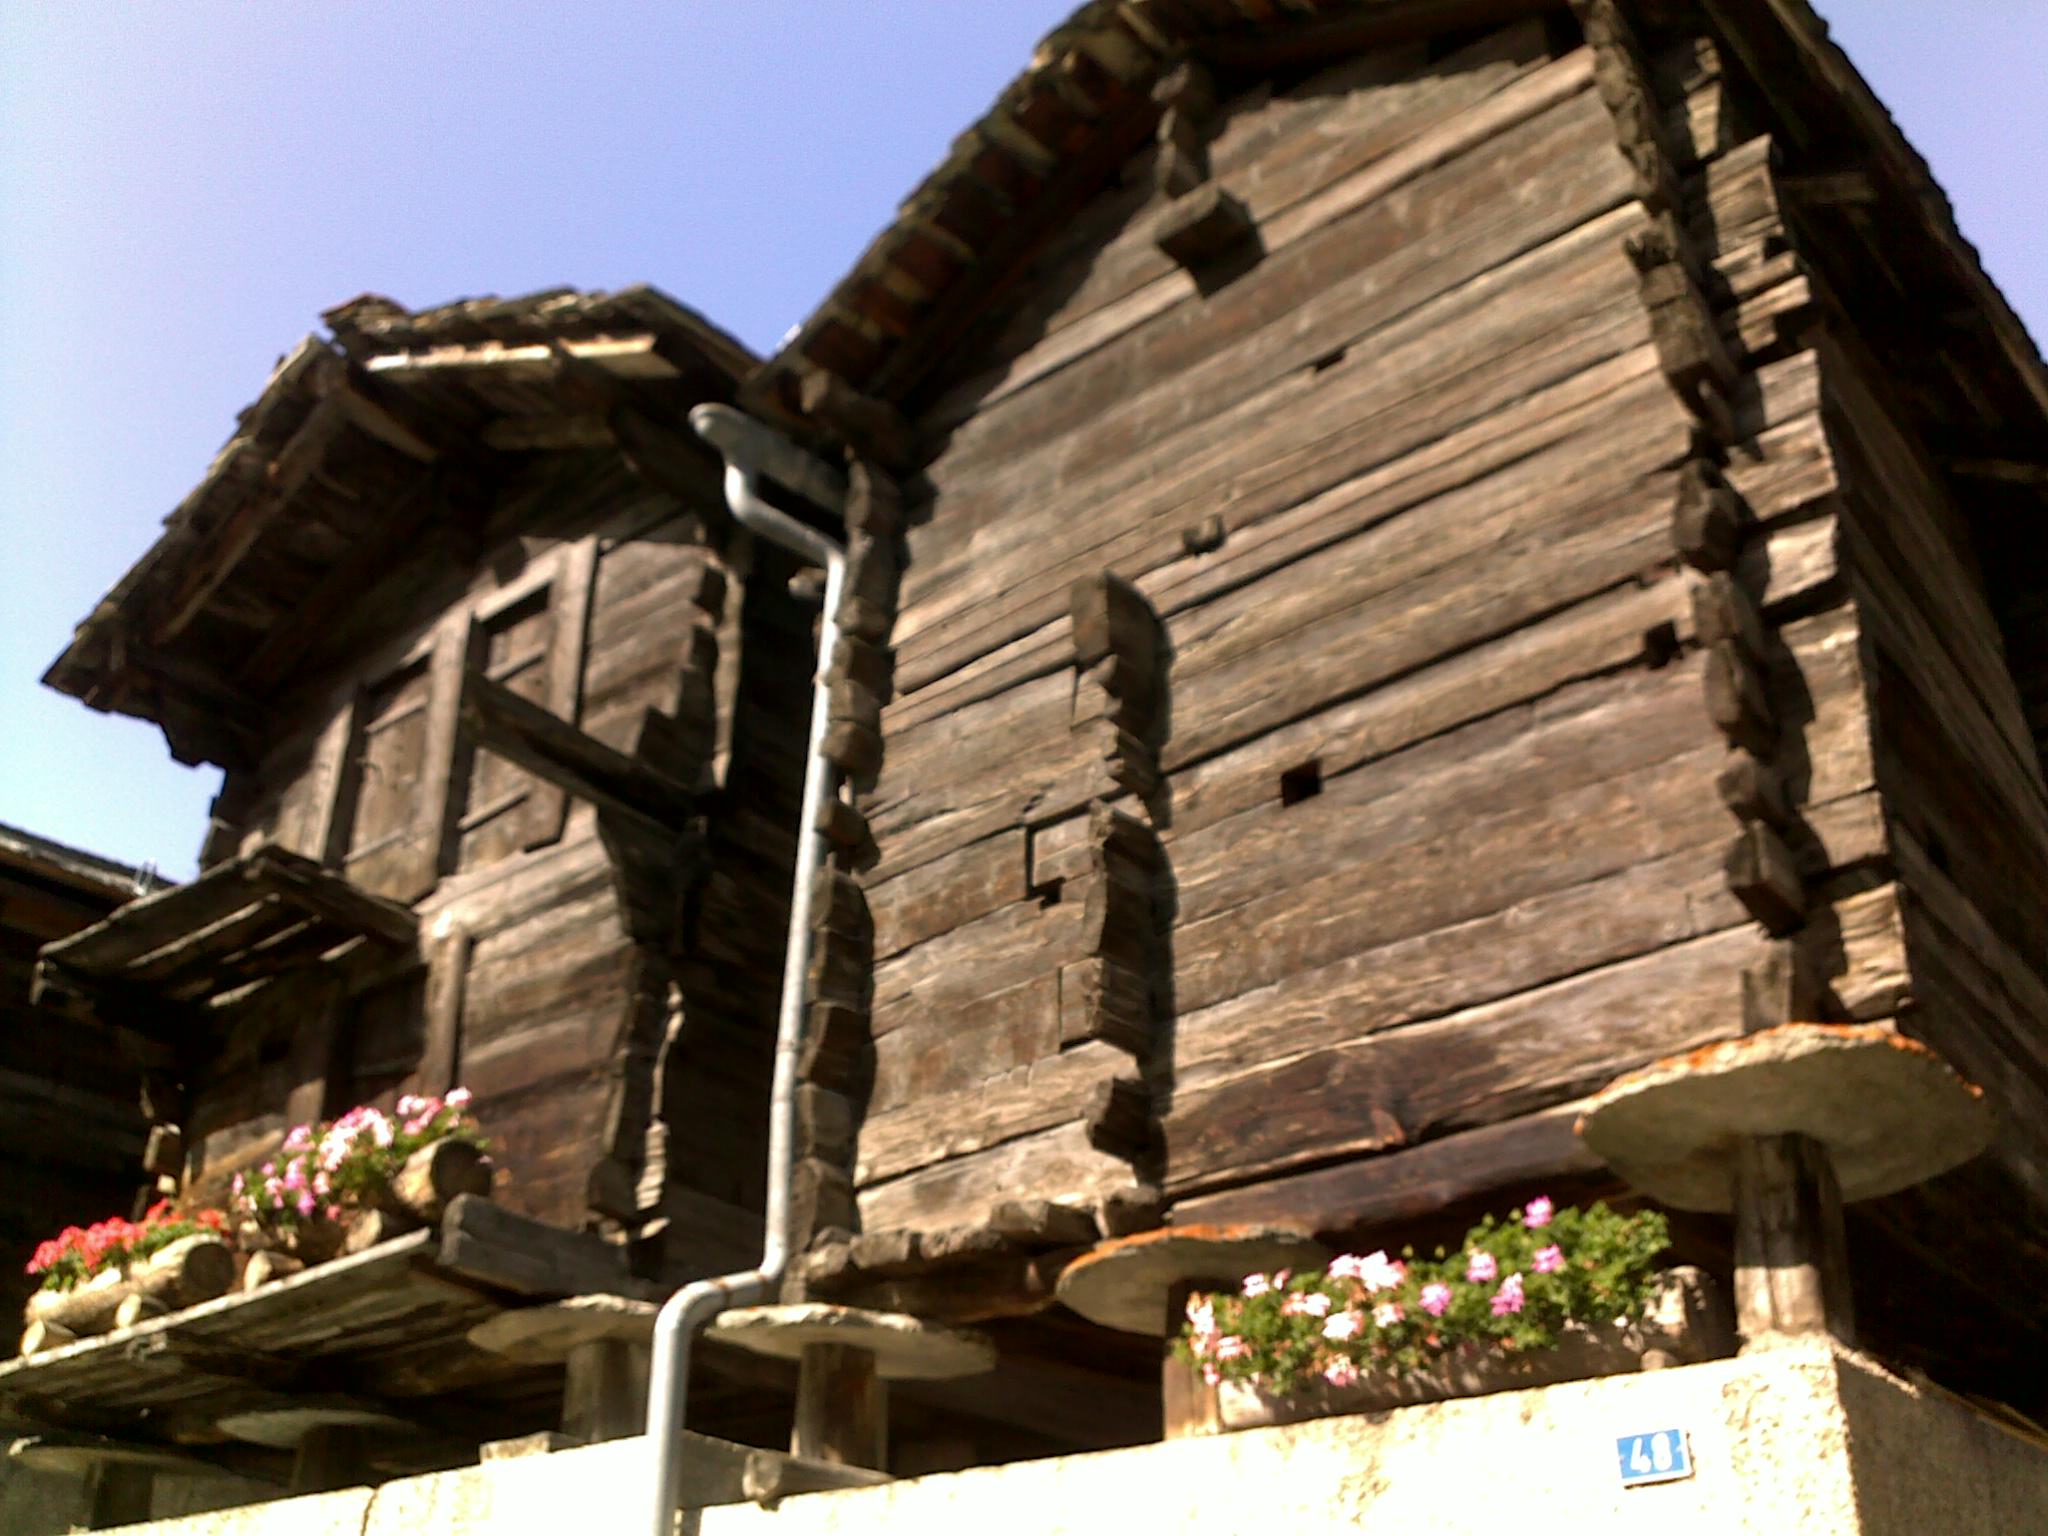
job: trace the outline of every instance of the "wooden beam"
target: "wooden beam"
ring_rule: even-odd
[[[1256,75],[1290,67],[1325,62],[1372,48],[1433,37],[1449,32],[1498,26],[1564,9],[1563,0],[1395,0],[1358,9],[1363,13],[1306,22],[1293,26],[1218,30],[1191,39],[1193,54],[1228,75]]]
[[[455,1086],[459,1064],[460,1026],[466,977],[474,940],[466,929],[452,926],[446,933],[437,933],[431,944],[426,988],[424,1037],[419,1065],[415,1077],[415,1092],[439,1097]]]
[[[1172,1210],[1175,1223],[1258,1221],[1332,1233],[1367,1229],[1426,1218],[1446,1208],[1516,1184],[1593,1173],[1605,1166],[1572,1131],[1579,1107],[1568,1105],[1399,1150],[1178,1202]]]
[[[187,627],[282,512],[349,423],[345,392],[335,389],[318,402],[264,470],[260,489],[253,489],[206,537],[205,553],[177,585],[148,633],[154,644],[167,644]]]
[[[258,699],[270,693],[315,644],[332,634],[336,621],[357,603],[375,579],[390,571],[404,550],[414,547],[426,525],[466,500],[451,475],[440,473],[422,476],[419,483],[385,506],[375,535],[359,539],[279,625],[274,626],[234,672],[235,680]]]
[[[642,1296],[655,1289],[631,1276],[626,1249],[589,1233],[558,1228],[518,1214],[481,1196],[463,1195],[450,1202],[443,1216],[431,1264],[464,1279],[524,1296],[551,1297],[596,1294]]]
[[[240,867],[241,878],[258,892],[276,894],[289,906],[352,932],[396,947],[411,948],[417,941],[417,919],[409,907],[360,890],[340,876],[323,869],[310,860],[273,844],[257,849]]]
[[[472,668],[462,680],[462,718],[477,745],[501,755],[518,766],[609,813],[675,834],[696,810],[696,797],[684,786],[656,770],[586,734],[543,707],[524,698]]]

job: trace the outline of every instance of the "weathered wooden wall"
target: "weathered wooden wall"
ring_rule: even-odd
[[[120,1054],[108,1030],[36,1008],[30,1002],[33,967],[40,945],[68,935],[102,918],[120,899],[116,893],[36,870],[27,862],[0,857],[0,1265],[0,1356],[12,1355],[25,1299],[36,1283],[23,1271],[36,1245],[70,1223],[83,1225],[113,1214],[128,1215],[134,1194],[146,1183],[141,1167],[145,1127],[135,1101],[139,1074]]]
[[[1738,1028],[1774,941],[1730,886],[1729,841],[1743,829],[1715,785],[1730,752],[1694,610],[1705,575],[1682,562],[1673,527],[1707,426],[1682,400],[1625,243],[1651,224],[1591,49],[1532,23],[1436,56],[1419,46],[1363,57],[1288,88],[1227,101],[1208,153],[1213,178],[1250,210],[1260,249],[1192,277],[1153,245],[1162,206],[1143,163],[1096,201],[1028,279],[1007,327],[957,368],[917,421],[941,442],[911,513],[880,779],[863,804],[874,833],[874,1089],[858,1141],[859,1206],[868,1229],[972,1224],[1007,1197],[1090,1201],[1156,1179],[1181,1215],[1293,1215],[1330,1229],[1374,1217],[1373,1187],[1427,1186],[1436,1198],[1586,1165],[1558,1108],[1632,1064]],[[1832,1015],[1889,1018],[1904,985],[1895,889],[1870,862],[1884,851],[1859,646],[1819,453],[1817,362],[1782,321],[1809,299],[1756,204],[1762,149],[1724,132],[1716,81],[1683,49],[1642,59],[1736,368],[1709,467],[1740,491],[1752,516],[1732,584],[1760,639],[1750,666],[1777,732],[1795,734],[1797,820],[1783,831],[1815,918],[1797,943]],[[1078,656],[1071,589],[1105,571],[1132,583],[1163,627],[1163,715],[1150,743],[1104,736],[1094,656]],[[1148,922],[1119,916],[1086,807],[1111,799],[1159,840]],[[1071,1028],[1102,955],[1151,970],[1149,1047]],[[1146,1127],[1104,1094],[1118,1078],[1135,1086]]]
[[[272,840],[341,868],[372,889],[418,905],[426,966],[352,995],[339,1009],[330,1056],[304,1044],[319,1029],[317,983],[289,977],[238,1014],[223,1053],[193,1065],[195,1168],[207,1190],[274,1144],[292,1118],[459,1083],[472,1089],[514,1208],[571,1227],[601,1215],[632,1226],[659,1213],[675,1191],[700,1193],[726,1221],[758,1206],[770,1034],[797,765],[784,744],[791,684],[744,659],[750,625],[780,647],[794,604],[779,588],[761,595],[706,537],[701,509],[716,506],[716,479],[704,471],[703,500],[690,508],[639,480],[611,453],[536,454],[503,479],[471,555],[428,578],[401,573],[371,598],[384,604],[281,705],[274,747],[255,774],[228,774],[212,856]],[[594,810],[457,737],[450,760],[437,763],[435,669],[448,625],[469,626],[459,656],[611,746],[702,792],[729,790],[706,827],[678,828],[676,847],[634,847],[627,828],[600,829]],[[408,655],[422,680],[411,712],[382,704],[378,679],[409,676]],[[451,806],[440,845],[420,831],[437,794]],[[364,736],[363,719],[393,712],[410,737]],[[388,851],[351,852],[389,823],[404,832]],[[326,1079],[306,1088],[309,1061]]]

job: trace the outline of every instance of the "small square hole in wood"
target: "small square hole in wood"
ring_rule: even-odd
[[[1064,877],[1056,877],[1047,880],[1034,887],[1031,893],[1036,897],[1041,908],[1047,908],[1059,904],[1063,895]]]
[[[1282,806],[1291,806],[1320,794],[1322,790],[1322,773],[1319,760],[1311,760],[1281,773],[1280,781],[1280,795]]]

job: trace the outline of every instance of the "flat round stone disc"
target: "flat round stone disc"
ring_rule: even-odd
[[[1173,1290],[1181,1284],[1208,1282],[1235,1289],[1248,1274],[1323,1264],[1330,1253],[1313,1238],[1283,1229],[1249,1225],[1193,1225],[1165,1228],[1103,1242],[1068,1265],[1057,1281],[1057,1299],[1090,1322],[1127,1332],[1162,1338],[1179,1326],[1166,1316]]]
[[[705,1329],[709,1338],[759,1354],[797,1360],[810,1345],[834,1345],[866,1351],[874,1356],[877,1375],[884,1379],[941,1379],[979,1374],[993,1368],[998,1357],[994,1342],[979,1332],[926,1322],[911,1316],[819,1303],[734,1308],[718,1315]]]
[[[1623,1179],[1658,1202],[1684,1211],[1729,1212],[1734,1204],[1734,1143],[1741,1138],[1803,1133],[1827,1149],[1845,1203],[1882,1196],[1937,1176],[1977,1155],[1989,1144],[1994,1119],[1979,1089],[1960,1078],[1935,1051],[1884,1026],[1794,1023],[1707,1046],[1623,1076],[1589,1101],[1577,1124],[1578,1135]]]
[[[126,1465],[166,1471],[213,1471],[211,1465],[173,1448],[110,1440],[88,1435],[43,1434],[14,1439],[7,1449],[7,1461],[33,1471],[81,1476],[102,1465]]]
[[[651,1302],[611,1295],[591,1295],[503,1312],[471,1327],[467,1336],[474,1346],[520,1364],[561,1363],[577,1345],[604,1339],[619,1339],[636,1342],[650,1342],[658,1307]]]
[[[321,1428],[351,1428],[394,1434],[414,1432],[416,1426],[407,1420],[368,1405],[343,1398],[312,1398],[277,1406],[222,1416],[218,1423],[222,1431],[234,1439],[275,1449],[296,1449],[309,1433]]]

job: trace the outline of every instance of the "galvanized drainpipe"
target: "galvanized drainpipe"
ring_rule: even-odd
[[[794,1101],[811,941],[812,893],[823,855],[820,814],[834,787],[834,767],[821,755],[829,718],[827,671],[836,641],[845,563],[843,546],[768,503],[758,489],[763,475],[834,513],[843,508],[846,487],[842,476],[761,423],[730,407],[704,403],[690,413],[691,426],[728,461],[723,485],[730,510],[743,526],[823,568],[826,573],[772,1080],[763,1253],[757,1268],[686,1284],[665,1302],[655,1322],[647,1415],[647,1437],[654,1459],[652,1536],[673,1536],[679,1507],[678,1443],[684,1424],[691,1351],[695,1331],[728,1306],[752,1304],[774,1297],[789,1256],[788,1214],[794,1135]]]

